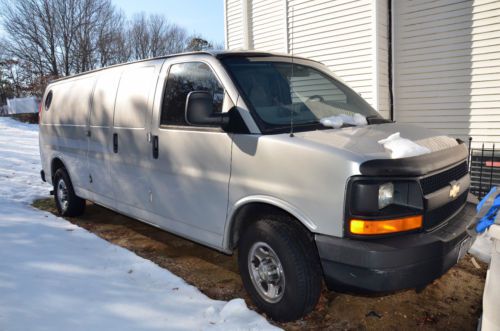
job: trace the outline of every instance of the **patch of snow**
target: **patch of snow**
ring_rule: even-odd
[[[401,137],[399,132],[397,132],[384,139],[378,141],[379,144],[383,145],[386,150],[389,151],[392,159],[416,156],[424,154],[427,154],[431,152],[428,148],[420,145],[408,139]]]
[[[344,114],[322,118],[320,119],[320,123],[325,126],[327,126],[335,128],[339,128],[346,124],[357,126],[364,126],[368,124],[365,116],[358,113],[356,113],[352,116]]]
[[[40,164],[38,148],[38,130],[36,125],[23,124],[8,118],[0,118],[0,331],[41,330],[166,330],[277,330],[261,316],[247,307],[242,299],[236,299],[228,302],[212,300],[173,274],[123,248],[110,244],[91,233],[49,213],[38,210],[29,205],[33,200],[40,197],[48,197],[50,186],[42,182],[39,176]]]

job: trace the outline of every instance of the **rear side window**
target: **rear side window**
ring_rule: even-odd
[[[45,110],[48,111],[52,102],[53,94],[52,90],[51,92],[50,90],[46,97],[44,105],[45,105]]]
[[[135,68],[124,72],[121,77],[116,98],[114,121],[114,126],[124,128],[145,128],[146,118],[148,110],[148,99],[154,80],[154,66],[147,67]]]
[[[168,125],[189,126],[185,119],[185,108],[187,95],[193,91],[207,91],[213,96],[213,106],[214,112],[221,112],[224,98],[224,90],[213,72],[207,64],[198,62],[185,63],[175,64],[171,66],[167,80],[163,98],[161,117],[161,125]]]

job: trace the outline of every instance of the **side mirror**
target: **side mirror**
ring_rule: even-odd
[[[187,96],[185,110],[185,119],[187,123],[191,125],[212,126],[216,125],[223,126],[227,125],[229,122],[229,115],[226,113],[217,113],[213,112],[213,98],[207,91],[192,91]]]

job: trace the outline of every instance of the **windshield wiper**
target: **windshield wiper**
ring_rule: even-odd
[[[384,118],[378,115],[374,115],[370,116],[367,116],[366,119],[369,125],[374,124],[395,123],[394,122],[394,121],[387,119]]]

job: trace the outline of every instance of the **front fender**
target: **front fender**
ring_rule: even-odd
[[[318,226],[306,215],[293,205],[287,202],[272,196],[262,195],[252,195],[238,200],[229,210],[224,233],[223,246],[226,251],[231,251],[230,242],[231,234],[234,226],[235,216],[240,208],[251,203],[262,203],[276,207],[292,215],[293,216],[308,229],[314,233]]]

